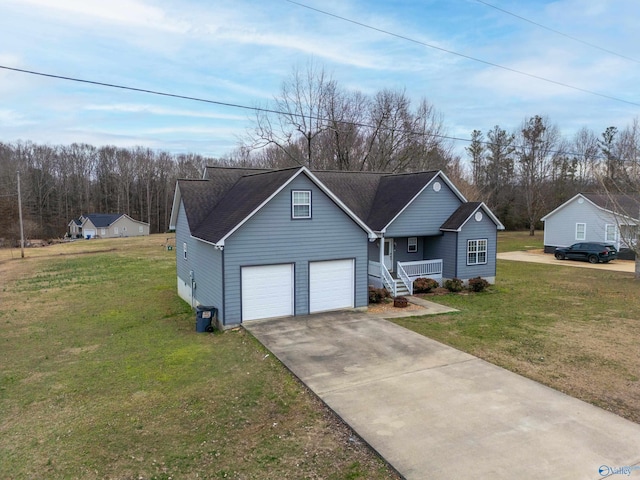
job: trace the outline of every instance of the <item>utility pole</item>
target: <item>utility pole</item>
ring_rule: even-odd
[[[22,209],[21,198],[20,175],[20,171],[17,171],[17,179],[18,201],[19,211],[20,231],[21,239],[20,243],[21,247],[21,258],[24,258],[24,233],[23,222]]]

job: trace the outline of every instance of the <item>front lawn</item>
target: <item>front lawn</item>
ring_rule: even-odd
[[[460,349],[573,396],[595,404],[640,424],[640,331],[638,327],[640,316],[640,283],[629,273],[498,260],[497,283],[488,292],[469,295],[447,295],[428,299],[460,309],[459,313],[430,317],[394,319],[395,323]]]
[[[82,241],[26,251],[27,259],[19,260],[19,251],[0,251],[0,478],[97,479],[289,478],[366,479],[398,478],[387,466],[256,341],[242,330],[213,334],[195,334],[195,314],[176,295],[175,252],[165,249],[166,236]]]
[[[535,236],[530,236],[528,231],[498,231],[498,252],[518,251],[542,249],[544,248],[544,231],[535,231]]]

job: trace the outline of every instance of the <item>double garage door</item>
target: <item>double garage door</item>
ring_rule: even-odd
[[[242,267],[241,273],[242,289],[242,321],[259,319],[294,315],[296,301],[294,264],[281,264],[277,265]],[[352,259],[342,260],[322,261],[309,263],[309,313],[354,307],[354,289],[355,285],[354,268],[354,263]]]

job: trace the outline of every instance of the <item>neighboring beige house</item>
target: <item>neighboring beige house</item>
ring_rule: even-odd
[[[125,214],[95,214],[90,214],[82,215],[78,218],[73,220],[68,224],[69,228],[69,235],[74,238],[84,237],[85,238],[109,238],[139,236],[149,235],[150,231],[149,224],[141,221],[135,220]]]

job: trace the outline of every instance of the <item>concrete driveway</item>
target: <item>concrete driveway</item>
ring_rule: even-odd
[[[243,325],[402,475],[408,479],[600,479],[627,470],[615,470],[628,466],[630,475],[640,479],[640,426],[615,415],[388,322],[363,313],[341,312],[247,323]]]
[[[615,260],[609,263],[605,263],[591,264],[587,262],[571,260],[558,260],[551,254],[547,254],[536,251],[515,251],[511,252],[497,253],[497,259],[549,264],[582,268],[592,268],[604,270],[617,271],[635,273],[635,262],[631,260]]]

